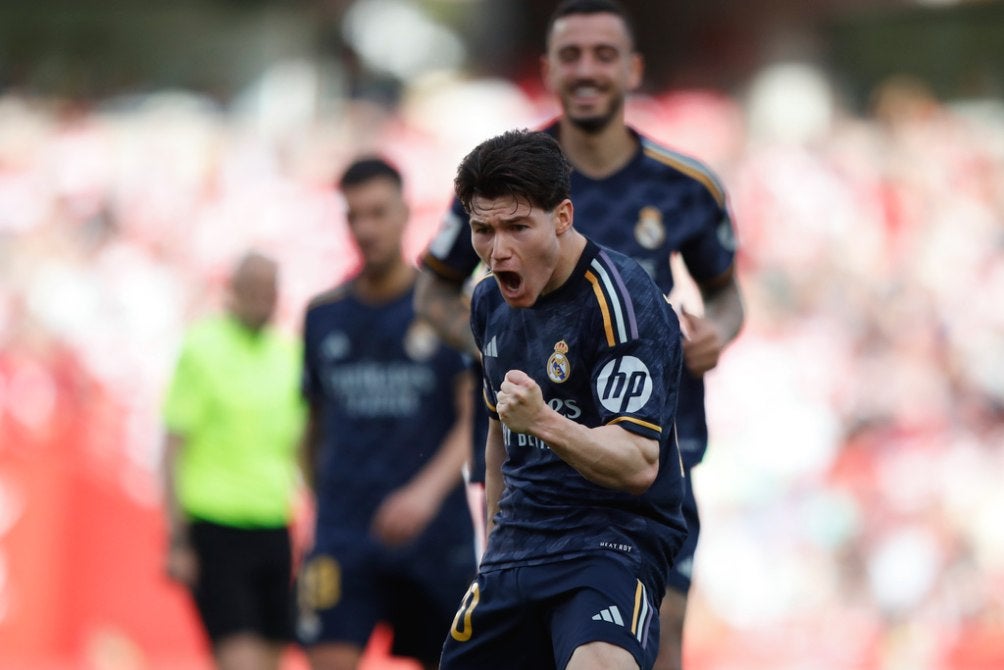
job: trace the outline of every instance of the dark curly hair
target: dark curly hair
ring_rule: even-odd
[[[485,141],[473,149],[460,163],[454,183],[455,193],[469,215],[472,211],[472,200],[477,197],[495,199],[510,196],[517,202],[522,201],[549,212],[565,199],[570,198],[570,180],[571,166],[555,139],[546,132],[524,130],[509,131]]]

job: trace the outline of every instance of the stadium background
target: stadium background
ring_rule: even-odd
[[[819,0],[631,2],[650,76],[629,105],[629,120],[652,136],[706,160],[727,183],[742,245],[740,268],[749,313],[746,329],[709,379],[712,444],[695,482],[706,520],[698,555],[686,650],[690,668],[980,669],[1004,666],[1004,171],[1004,2]],[[537,80],[536,60],[550,3],[527,0],[189,0],[137,2],[39,0],[0,5],[0,670],[45,669],[129,670],[210,667],[189,604],[163,577],[157,408],[182,328],[217,304],[229,260],[248,245],[265,247],[283,262],[282,326],[295,331],[307,297],[345,276],[354,265],[331,179],[357,152],[380,150],[403,167],[414,212],[407,252],[418,255],[447,202],[453,167],[473,143],[507,127],[539,125],[557,111]],[[368,668],[397,667],[374,649]],[[303,668],[302,658],[291,651],[287,667]]]

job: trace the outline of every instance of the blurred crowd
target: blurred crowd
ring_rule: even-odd
[[[1004,118],[999,107],[941,105],[919,82],[895,78],[874,93],[869,118],[839,117],[822,134],[797,145],[749,141],[728,173],[744,247],[744,284],[749,305],[750,324],[711,383],[712,448],[698,486],[715,512],[709,521],[700,582],[712,619],[728,630],[752,630],[748,647],[755,658],[799,657],[806,667],[993,668],[1004,660],[1004,527],[997,521],[1004,510],[1004,495],[994,483],[1004,472],[1004,249]]]
[[[990,103],[944,104],[913,80],[892,80],[876,91],[864,116],[834,106],[823,120],[793,135],[791,123],[755,123],[752,101],[701,90],[639,96],[630,102],[628,120],[655,138],[700,157],[723,176],[741,242],[740,278],[747,306],[747,327],[708,380],[711,445],[695,486],[706,517],[696,567],[688,654],[705,660],[700,667],[981,668],[1004,662],[1004,346],[1004,107]],[[159,405],[184,325],[216,306],[227,268],[247,246],[264,249],[281,261],[281,325],[296,332],[307,298],[355,268],[332,178],[357,154],[378,151],[401,166],[415,207],[407,252],[417,258],[448,203],[455,165],[478,140],[504,127],[541,125],[555,111],[548,97],[528,86],[483,82],[438,82],[414,89],[393,110],[357,99],[300,123],[266,127],[195,96],[171,92],[97,105],[7,95],[0,102],[0,565],[18,518],[33,502],[9,464],[42,453],[60,455],[67,436],[108,488],[138,504],[158,507]],[[10,593],[18,585],[0,569],[0,618],[16,616]]]

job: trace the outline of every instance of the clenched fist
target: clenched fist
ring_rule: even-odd
[[[496,409],[503,423],[511,430],[518,433],[531,433],[531,426],[535,423],[541,412],[549,408],[543,399],[541,390],[538,384],[524,372],[517,370],[510,370],[506,375],[497,394],[497,402]]]

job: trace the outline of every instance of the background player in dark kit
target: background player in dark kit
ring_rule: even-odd
[[[547,32],[547,50],[541,60],[544,80],[560,101],[564,113],[545,130],[556,137],[573,166],[572,196],[576,209],[576,227],[594,241],[633,257],[644,267],[667,295],[675,284],[668,260],[677,252],[702,291],[704,316],[682,311],[685,367],[681,382],[677,423],[686,473],[684,510],[691,533],[668,577],[668,590],[662,606],[662,642],[657,668],[667,670],[682,666],[682,635],[693,560],[701,526],[689,471],[703,459],[708,439],[704,407],[704,374],[715,367],[725,346],[736,337],[743,323],[743,309],[735,274],[735,237],[723,190],[714,175],[698,161],[661,146],[624,124],[624,98],[642,82],[643,57],[635,51],[631,22],[620,5],[608,0],[569,0],[556,8]],[[456,201],[441,230],[426,252],[416,293],[418,310],[456,347],[472,348],[461,286],[479,260],[471,247],[463,207]]]
[[[412,304],[416,269],[403,261],[400,242],[409,216],[398,171],[381,159],[364,159],[351,164],[340,181],[350,230],[364,261],[360,273],[348,282],[316,298],[306,312],[304,389],[311,408],[306,444],[308,465],[317,499],[315,542],[299,578],[300,615],[297,629],[315,669],[338,670],[355,667],[377,621],[386,621],[394,628],[394,654],[416,658],[430,668],[434,667],[457,602],[474,572],[473,538],[460,471],[470,452],[472,378],[460,354],[439,341],[432,329],[415,317]]]
[[[455,183],[457,195],[470,215],[470,234],[479,256],[494,276],[473,289],[471,328],[482,357],[485,402],[491,413],[486,449],[486,489],[490,521],[488,543],[477,577],[461,604],[443,650],[442,668],[651,668],[658,647],[658,604],[664,594],[666,570],[687,533],[679,505],[683,497],[681,460],[672,431],[682,354],[677,319],[653,281],[635,261],[594,244],[574,229],[568,163],[556,141],[544,132],[512,131],[480,144],[461,162]]]

